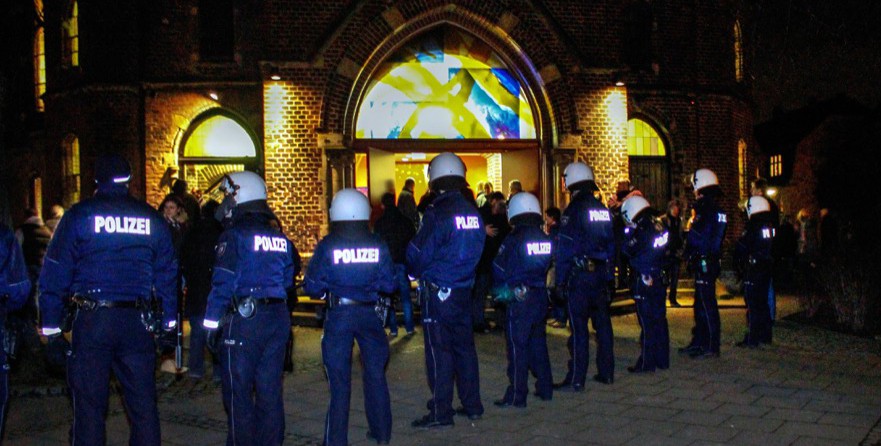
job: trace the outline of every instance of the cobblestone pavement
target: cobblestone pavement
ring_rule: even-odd
[[[455,428],[439,431],[418,431],[408,424],[423,414],[429,394],[424,375],[422,334],[392,339],[392,356],[388,369],[394,420],[392,445],[500,445],[529,444],[551,446],[595,444],[676,445],[743,444],[768,445],[873,445],[881,441],[877,425],[881,412],[881,347],[878,340],[848,336],[781,320],[776,326],[774,346],[758,350],[744,350],[732,346],[742,335],[745,311],[740,300],[722,301],[723,335],[722,358],[696,361],[674,354],[670,370],[646,375],[629,375],[625,369],[638,357],[638,326],[634,313],[614,317],[616,365],[616,382],[610,386],[589,381],[585,393],[555,394],[552,401],[529,400],[526,409],[498,409],[491,402],[501,397],[507,384],[503,338],[500,332],[477,336],[482,397],[487,410],[482,420],[472,422],[457,417]],[[226,423],[219,390],[209,381],[174,380],[160,376],[160,413],[164,445],[220,445],[225,441]],[[285,375],[286,441],[287,445],[317,445],[321,442],[325,412],[329,396],[320,361],[320,329],[296,327],[295,373]],[[62,385],[42,391],[13,387],[7,430],[7,446],[65,444],[71,416],[70,405]],[[365,437],[367,429],[358,365],[354,369],[349,439],[354,444],[369,444]],[[107,426],[110,446],[127,444],[128,428],[118,395],[112,397]],[[668,309],[673,349],[684,344],[690,335],[692,308]],[[564,329],[551,329],[548,341],[556,379],[563,378],[567,356]],[[784,316],[797,310],[792,298],[780,298],[779,313]]]

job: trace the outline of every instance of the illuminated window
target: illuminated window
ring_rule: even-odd
[[[741,82],[743,79],[743,58],[742,35],[739,21],[735,21],[733,30],[734,38],[734,58],[735,78],[737,82]]]
[[[74,0],[68,19],[63,22],[62,29],[64,38],[63,45],[63,56],[65,63],[72,67],[79,67],[79,50],[78,27],[78,3]]]
[[[778,154],[776,155],[772,155],[770,159],[769,172],[771,178],[780,177],[783,173],[783,168],[782,155]]]
[[[35,33],[33,53],[34,53],[34,74],[35,96],[35,103],[37,111],[44,111],[44,103],[42,97],[46,90],[46,76],[44,28],[39,27]]]
[[[64,197],[63,204],[68,207],[76,203],[80,200],[81,183],[80,158],[80,149],[78,137],[70,134],[63,142],[62,146],[64,158],[63,159],[63,185]]]
[[[356,138],[385,139],[536,139],[534,119],[530,105],[518,80],[497,54],[484,42],[460,30],[449,28],[441,28],[422,35],[402,48],[381,65],[360,105],[356,126]]]
[[[627,139],[629,156],[666,156],[666,152],[664,143],[660,136],[650,124],[637,118],[633,118],[628,121],[628,130]]]
[[[747,154],[747,146],[744,140],[740,139],[738,143],[738,164],[739,194],[741,199],[746,198],[748,182],[747,181],[747,165],[748,161]]]
[[[214,115],[196,123],[195,129],[188,135],[184,144],[183,156],[189,158],[239,158],[256,156],[256,147],[251,135],[236,121],[224,115]]]

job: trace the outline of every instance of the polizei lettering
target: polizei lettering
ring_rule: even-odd
[[[611,220],[610,214],[608,210],[598,210],[590,209],[589,212],[589,221],[605,221],[607,222]]]
[[[551,242],[533,242],[531,243],[527,243],[527,254],[531,256],[534,255],[547,255],[551,254]]]
[[[348,249],[337,249],[333,250],[333,264],[371,263],[379,263],[379,248],[350,248]]]
[[[456,216],[455,221],[457,229],[479,229],[479,220],[477,216]]]
[[[668,232],[664,232],[661,236],[657,237],[654,239],[653,248],[659,248],[665,246],[668,242],[669,238],[669,234]]]
[[[122,234],[151,235],[150,223],[150,219],[145,217],[111,216],[95,216],[94,225],[95,233]]]
[[[267,252],[287,252],[287,239],[280,237],[274,237],[255,235],[254,238],[254,251],[256,252],[260,251]]]

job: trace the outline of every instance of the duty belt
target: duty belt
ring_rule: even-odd
[[[333,295],[330,295],[328,299],[329,306],[332,308],[338,306],[376,306],[376,301],[367,302]]]
[[[262,306],[279,304],[287,302],[282,298],[254,298],[249,296],[247,297],[234,299],[234,309],[241,317],[248,319],[254,316],[257,306]]]
[[[134,300],[130,301],[120,301],[100,300],[92,299],[86,296],[80,295],[74,295],[70,301],[80,309],[87,311],[92,311],[101,308],[137,308],[137,301]]]
[[[586,257],[580,257],[575,259],[575,266],[580,269],[587,272],[594,272],[606,264],[606,260],[590,258]]]

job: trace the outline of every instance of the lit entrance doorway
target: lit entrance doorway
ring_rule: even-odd
[[[209,196],[219,201],[222,198],[216,188],[223,176],[228,173],[245,170],[258,171],[260,164],[260,147],[255,134],[234,115],[223,110],[212,110],[201,115],[194,120],[181,141],[180,171],[179,177],[187,181],[190,192],[200,198],[200,202],[204,203]]]
[[[417,201],[428,191],[427,167],[431,160],[444,149],[428,152],[404,152],[370,148],[364,153],[355,153],[355,183],[357,188],[369,196],[373,205],[377,206],[384,192],[393,192],[397,197],[407,178],[413,178],[415,182],[414,195]],[[524,190],[540,197],[541,173],[538,148],[488,148],[484,151],[456,151],[454,147],[449,150],[457,154],[466,164],[466,179],[475,195],[480,192],[477,188],[480,182],[490,182],[493,186],[493,190],[508,194],[508,185],[511,180],[520,180]]]
[[[638,188],[654,208],[664,212],[671,196],[670,191],[670,178],[667,146],[664,140],[652,125],[640,118],[633,118],[628,121],[628,135],[627,139],[628,147],[629,174],[631,183]]]

